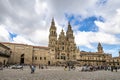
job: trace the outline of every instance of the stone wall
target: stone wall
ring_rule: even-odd
[[[5,45],[9,47],[10,49],[11,47],[12,53],[10,59],[9,63],[10,62],[12,64],[22,64],[20,63],[28,64],[32,64],[32,60],[33,50],[33,46],[29,45],[22,44],[10,43],[2,43]],[[21,58],[23,58],[22,62],[21,59]],[[22,55],[23,55],[23,56],[22,57]]]
[[[8,58],[6,57],[1,57],[0,55],[0,63],[5,64],[7,64],[8,60]]]
[[[48,61],[52,60],[50,58],[49,52],[49,48],[47,47],[34,46],[33,49],[33,64],[40,65],[38,64],[44,65],[48,65]]]

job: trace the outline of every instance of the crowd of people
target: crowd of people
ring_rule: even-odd
[[[120,67],[114,65],[112,66],[101,65],[97,66],[91,65],[77,66],[73,65],[66,65],[63,67],[65,71],[69,71],[74,70],[77,68],[75,67],[80,68],[80,71],[85,71],[83,72],[90,71],[90,72],[93,71],[102,70],[109,71],[113,72],[113,71],[117,72],[118,70],[119,68],[120,70]],[[31,72],[31,74],[34,73],[38,65],[38,69],[48,69],[48,66],[46,65],[39,65],[41,64],[37,65],[36,65],[33,64],[29,65]],[[23,70],[23,69],[25,65],[22,65],[22,68],[21,67],[21,66],[16,66],[16,68],[10,68],[12,69],[22,69]],[[6,67],[7,68],[8,68],[8,64],[7,66],[3,66],[0,62],[0,70],[4,70],[2,69]]]
[[[119,68],[119,67],[112,65],[114,66],[105,66],[107,65],[100,66],[102,65],[98,66],[89,65],[86,65],[82,66],[81,72],[82,71],[93,71],[102,70],[109,71],[113,72],[115,69],[116,73],[117,71]]]
[[[64,70],[66,71],[69,70],[67,71],[74,70],[77,68],[73,65],[71,66],[66,66],[68,65],[64,66]]]

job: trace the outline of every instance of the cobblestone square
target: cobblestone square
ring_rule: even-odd
[[[38,69],[38,66],[36,69],[35,73],[31,74],[31,71],[29,67],[28,66],[23,69],[24,70],[18,69],[6,69],[0,70],[0,80],[120,80],[120,70],[116,71],[118,72],[113,71],[115,72],[101,70],[101,71],[85,72],[81,72],[78,68],[75,70],[65,71],[63,67],[48,67],[48,69]]]

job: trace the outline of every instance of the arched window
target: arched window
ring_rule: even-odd
[[[62,46],[62,50],[64,50],[64,46]]]
[[[54,34],[55,36],[55,32],[54,30]]]
[[[37,57],[35,57],[35,60],[37,60]]]
[[[65,54],[63,54],[60,56],[62,57],[60,58],[65,60],[66,59]]]
[[[40,60],[42,60],[42,57],[40,57]]]
[[[44,57],[44,60],[46,60],[46,57]]]

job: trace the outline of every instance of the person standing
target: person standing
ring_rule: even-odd
[[[113,66],[111,66],[111,72],[113,72]]]
[[[115,70],[117,73],[117,66],[115,66]]]
[[[64,68],[65,72],[67,70],[67,66],[65,66]]]

